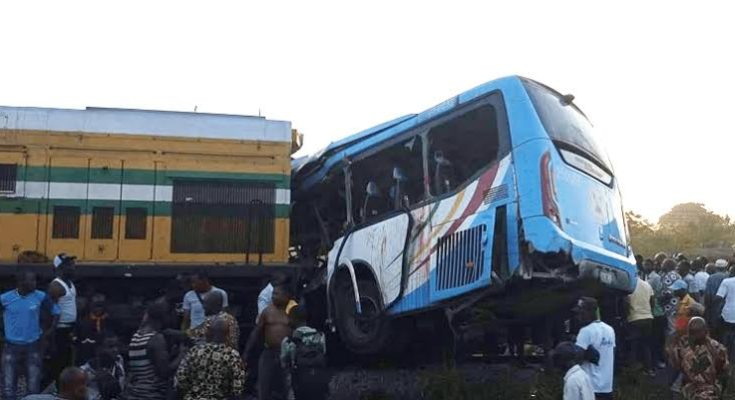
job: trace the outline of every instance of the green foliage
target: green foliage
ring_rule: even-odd
[[[666,214],[661,217],[658,224],[654,224],[639,215],[628,211],[626,215],[633,248],[636,253],[649,257],[660,251],[669,253],[682,252],[693,255],[706,255],[716,257],[728,256],[732,254],[732,245],[735,241],[735,226],[727,216],[722,216],[708,210],[704,205],[697,203],[683,203],[675,206]]]

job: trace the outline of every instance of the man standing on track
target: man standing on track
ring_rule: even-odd
[[[63,369],[73,365],[73,335],[77,318],[77,291],[73,282],[76,270],[75,263],[76,257],[60,253],[54,258],[53,262],[56,278],[49,284],[48,294],[52,301],[57,304],[60,312],[51,341],[48,367],[46,379],[50,382],[56,381]]]

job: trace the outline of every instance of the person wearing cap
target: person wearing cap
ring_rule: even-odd
[[[707,269],[711,272],[705,286],[704,297],[704,303],[706,310],[706,320],[710,326],[710,331],[714,338],[720,339],[720,315],[721,311],[720,306],[717,302],[716,295],[722,281],[728,277],[727,270],[728,261],[721,259],[707,265]]]
[[[75,263],[76,257],[61,253],[54,258],[53,262],[56,278],[49,284],[48,293],[52,301],[58,306],[60,313],[57,320],[50,348],[50,360],[47,364],[47,373],[45,378],[49,383],[58,379],[59,375],[64,368],[71,366],[73,361],[73,338],[77,317],[77,291],[73,281],[75,277],[76,268]]]
[[[586,360],[581,367],[589,375],[597,399],[613,399],[614,354],[616,341],[614,329],[597,318],[598,304],[596,299],[589,297],[581,297],[573,310],[577,319],[582,327],[577,335],[575,344],[587,353]],[[597,353],[600,357],[589,357],[589,353]]]
[[[735,277],[732,277],[732,271],[731,276],[722,281],[716,294],[716,303],[722,305],[721,318],[721,326],[722,342],[728,349],[732,358],[734,348],[733,344],[733,340],[735,337]]]
[[[686,328],[686,325],[690,317],[690,311],[693,305],[698,303],[688,294],[688,284],[683,279],[679,279],[672,284],[670,288],[674,297],[677,301],[676,306],[673,313],[670,314],[670,336],[677,335],[682,335]]]
[[[36,274],[29,271],[19,272],[16,278],[17,287],[0,295],[0,310],[3,314],[4,330],[4,344],[2,354],[3,384],[2,398],[8,400],[16,399],[17,383],[22,360],[22,370],[27,382],[26,386],[28,393],[35,394],[40,392],[43,342],[51,333],[51,315],[55,312],[53,304],[45,293],[36,289]]]
[[[581,350],[577,346],[570,342],[562,342],[551,352],[551,356],[554,366],[565,372],[564,379],[563,396],[563,400],[595,400],[595,395],[589,375],[584,371],[580,365],[582,358]]]

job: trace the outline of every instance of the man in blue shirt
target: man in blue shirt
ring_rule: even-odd
[[[42,362],[41,341],[50,331],[51,325],[51,315],[55,312],[50,298],[43,292],[36,289],[36,275],[32,272],[21,272],[16,276],[17,288],[0,295],[0,310],[3,314],[5,342],[2,354],[2,366],[4,373],[3,398],[7,400],[16,400],[18,368],[25,368],[25,374],[27,381],[28,394],[40,393],[41,366]],[[41,327],[42,323],[47,325],[45,333]]]

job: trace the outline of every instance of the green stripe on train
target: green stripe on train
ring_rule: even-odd
[[[274,183],[277,188],[290,188],[290,175],[284,174],[251,173],[204,171],[168,170],[159,171],[140,169],[116,169],[94,168],[64,167],[27,166],[17,168],[17,180],[22,181],[44,182],[48,181],[55,182],[84,183],[111,183],[161,185],[171,185],[175,179],[191,179],[195,180],[204,179],[261,181]]]
[[[168,202],[128,201],[102,200],[81,200],[51,199],[49,202],[44,199],[24,199],[0,198],[0,213],[19,214],[52,214],[55,206],[66,206],[79,207],[82,214],[91,214],[94,207],[114,207],[116,215],[124,214],[127,208],[143,208],[147,209],[149,215],[160,216],[170,216],[172,211],[172,203]],[[290,210],[289,205],[281,204],[275,204],[275,216],[278,218],[288,218]]]

